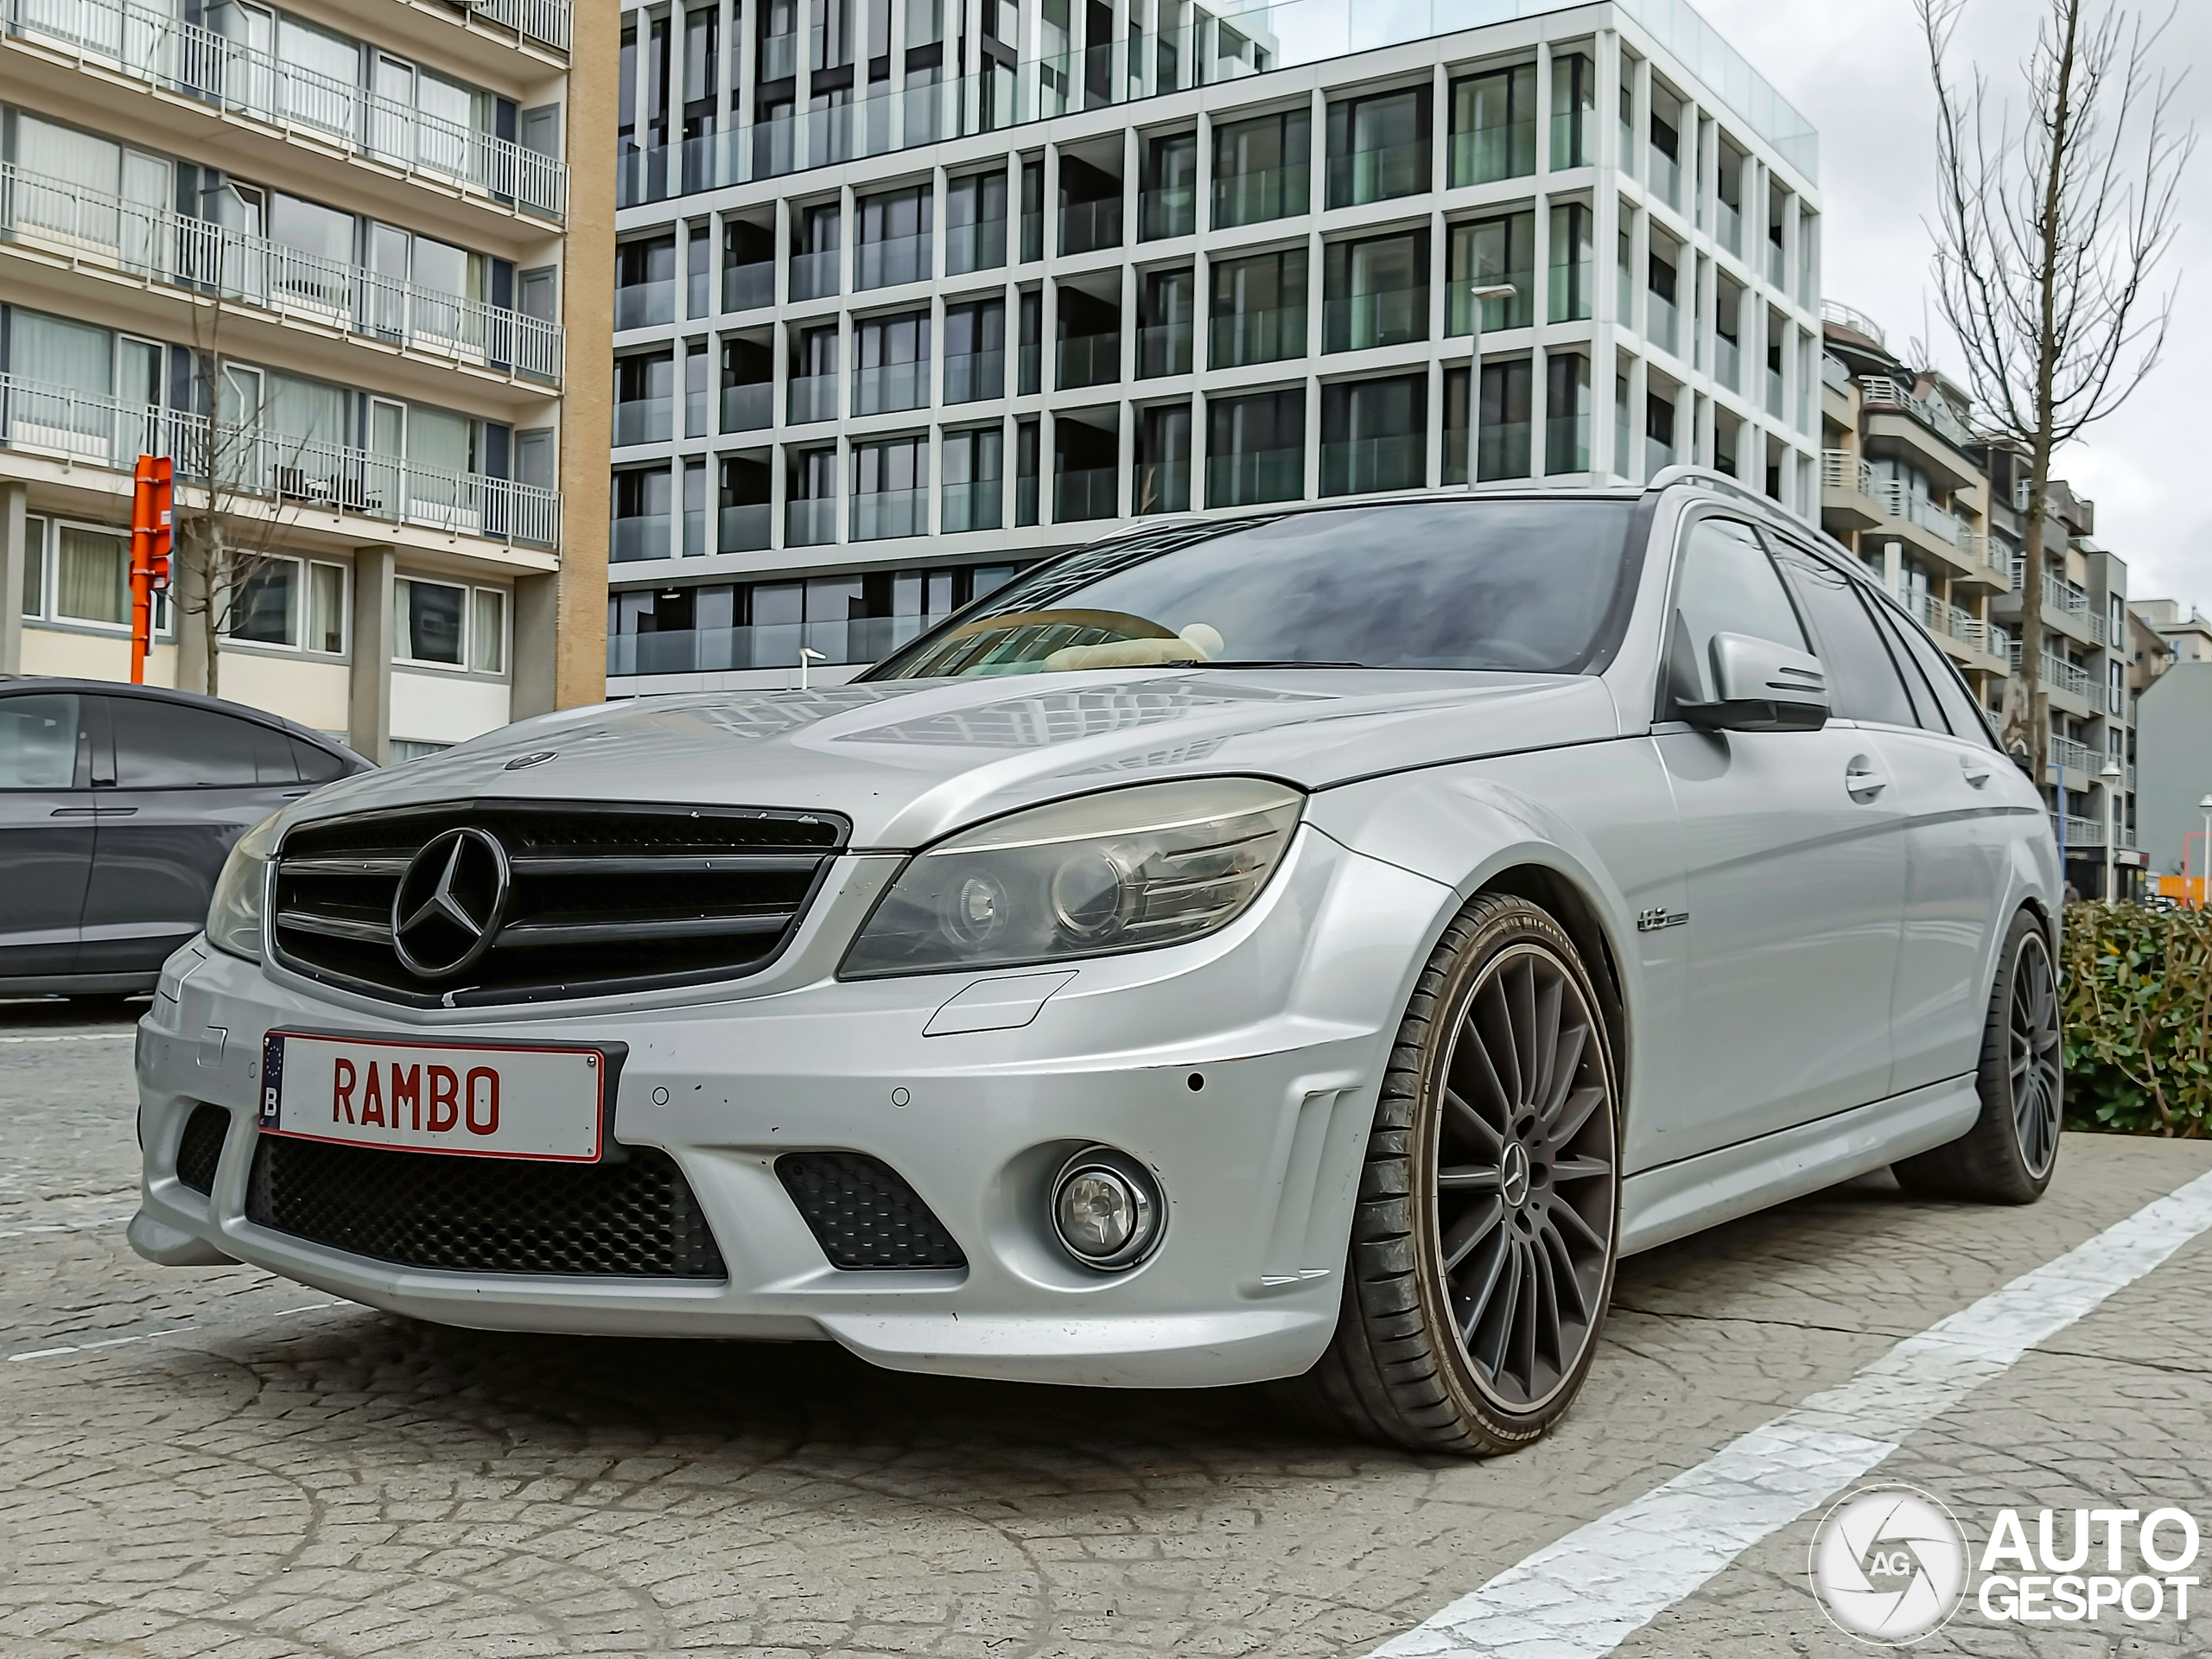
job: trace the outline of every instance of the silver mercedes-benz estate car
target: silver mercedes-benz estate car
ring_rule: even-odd
[[[2053,964],[2060,873],[2044,806],[1931,640],[1841,550],[1725,479],[1671,471],[1641,492],[1408,498],[1143,526],[1035,567],[842,688],[685,696],[568,711],[319,791],[251,830],[223,873],[203,937],[169,960],[139,1043],[144,1200],[129,1236],[156,1262],[246,1262],[374,1307],[470,1327],[830,1341],[896,1370],[1071,1383],[1175,1387],[1286,1379],[1347,1428],[1426,1449],[1496,1452],[1542,1433],[1587,1374],[1619,1257],[1887,1164],[1911,1190],[2006,1203],[2035,1198],[2051,1176],[2062,1106]]]

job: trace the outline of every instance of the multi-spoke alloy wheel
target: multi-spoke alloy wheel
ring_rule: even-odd
[[[2021,938],[2014,959],[2008,1024],[2007,1077],[2013,1120],[2024,1164],[2033,1178],[2047,1178],[2056,1154],[2062,1114],[2061,1038],[2056,982],[2047,945],[2039,929]]]
[[[1523,898],[1485,893],[1471,903],[1440,939],[1416,986],[1380,1094],[1356,1207],[1342,1312],[1329,1352],[1300,1384],[1305,1398],[1355,1432],[1424,1450],[1486,1452],[1509,1450],[1539,1437],[1574,1398],[1591,1363],[1612,1284],[1618,1221],[1618,1105],[1610,1036],[1597,990],[1573,943],[1550,914]]]
[[[1917,1193],[2013,1204],[2032,1202],[2047,1187],[2056,1165],[2063,1114],[2063,1046],[2058,984],[2047,932],[2039,918],[2023,910],[2008,929],[1988,1007],[1976,1083],[1981,1109],[1973,1128],[1958,1140],[1892,1166],[1902,1185]]]
[[[1443,1109],[1430,1117],[1436,1138],[1427,1154],[1439,1258],[1457,1337],[1484,1392],[1503,1409],[1522,1413],[1546,1404],[1568,1380],[1594,1334],[1611,1269],[1617,1179],[1613,1116],[1597,1018],[1567,964],[1541,944],[1526,942],[1502,950],[1484,965],[1453,1031],[1439,1088]]]

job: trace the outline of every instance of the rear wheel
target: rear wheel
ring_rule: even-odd
[[[1907,1191],[2007,1205],[2033,1202],[2046,1190],[2055,1168],[2063,1117],[2063,1083],[2058,983],[2045,930],[2037,917],[2023,910],[2008,930],[1986,1020],[1977,1084],[1982,1109],[1973,1128],[1959,1140],[1893,1165],[1893,1172]]]
[[[1616,1086],[1609,1040],[1592,984],[1573,943],[1548,913],[1521,898],[1486,893],[1470,904],[1443,936],[1422,973],[1394,1048],[1366,1153],[1338,1330],[1324,1358],[1299,1384],[1306,1401],[1348,1431],[1419,1450],[1481,1454],[1511,1450],[1539,1437],[1567,1408],[1587,1375],[1613,1283],[1618,1201]]]

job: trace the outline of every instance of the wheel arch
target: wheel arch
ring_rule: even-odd
[[[1508,893],[1538,906],[1555,918],[1581,954],[1595,987],[1614,1054],[1617,1090],[1624,1112],[1627,1106],[1630,1050],[1625,988],[1613,944],[1601,921],[1598,903],[1566,873],[1554,865],[1529,861],[1514,864],[1487,877],[1476,892]]]

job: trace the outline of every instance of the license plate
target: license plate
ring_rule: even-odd
[[[272,1032],[264,1039],[259,1128],[265,1133],[387,1149],[525,1160],[587,1162],[601,1157],[607,1061],[598,1049],[442,1044]]]

